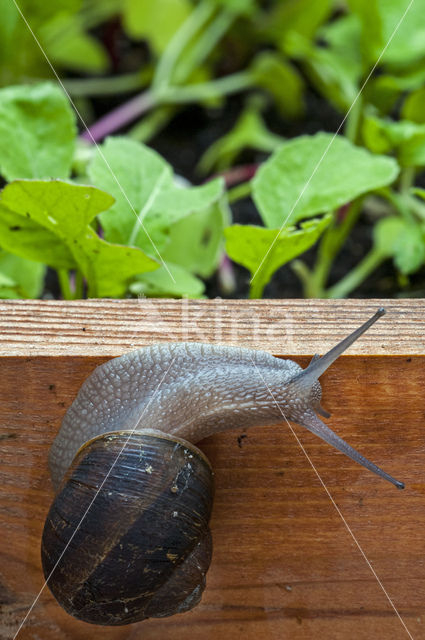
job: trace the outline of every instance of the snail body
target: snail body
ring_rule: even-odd
[[[299,421],[303,411],[312,412],[297,396],[291,404],[296,388],[287,388],[287,383],[303,370],[294,361],[278,359],[266,352],[225,346],[194,343],[167,343],[143,348],[113,359],[98,367],[85,382],[63,420],[60,431],[49,452],[49,465],[54,485],[58,485],[80,447],[90,439],[103,433],[125,429],[143,430],[152,429],[180,437],[194,443],[216,432],[236,428],[284,421],[282,413],[271,397],[265,382],[277,399],[289,420]],[[314,389],[320,402],[320,386],[317,382]]]
[[[318,378],[331,363],[385,312],[381,310],[323,357],[315,356],[306,370],[290,360],[278,359],[267,353],[255,350],[191,343],[153,345],[114,359],[98,367],[85,382],[67,413],[49,454],[49,466],[57,494],[47,517],[42,540],[42,562],[48,585],[59,602],[72,615],[87,622],[110,625],[126,624],[150,617],[160,617],[188,610],[198,603],[205,585],[205,575],[211,559],[211,538],[208,526],[212,506],[213,476],[209,462],[193,444],[217,431],[290,421],[301,424],[362,465],[401,488],[402,484],[370,462],[330,430],[316,414],[330,416],[320,407],[321,389]]]

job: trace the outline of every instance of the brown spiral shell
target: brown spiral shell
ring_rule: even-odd
[[[210,563],[212,547],[209,526],[213,495],[213,474],[208,460],[196,447],[184,440],[162,434],[122,431],[99,436],[88,442],[77,454],[57,493],[46,520],[42,542],[42,562],[45,576],[49,586],[54,596],[69,614],[86,622],[104,625],[122,625],[142,620],[148,617],[163,617],[188,610],[199,602],[205,585],[205,575]],[[105,479],[105,469],[111,470]]]

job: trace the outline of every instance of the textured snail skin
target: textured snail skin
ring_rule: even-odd
[[[49,454],[49,464],[54,485],[58,485],[78,450],[88,440],[103,433],[123,429],[153,429],[180,437],[194,443],[216,432],[231,429],[283,422],[282,410],[288,419],[302,424],[309,420],[319,404],[321,393],[320,383],[316,382],[308,392],[301,395],[296,387],[286,384],[303,370],[294,361],[278,359],[265,352],[240,348],[192,343],[169,343],[146,347],[111,360],[97,368],[83,384],[76,398],[67,412]]]

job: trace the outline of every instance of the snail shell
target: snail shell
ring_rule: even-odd
[[[213,474],[208,460],[196,447],[185,441],[161,434],[123,432],[100,435],[89,442],[79,451],[60,488],[47,516],[42,541],[42,562],[46,579],[60,560],[49,585],[55,597],[68,613],[86,622],[107,625],[121,625],[139,621],[149,617],[162,617],[186,611],[198,603],[205,586],[205,575],[210,563],[212,548],[209,524],[213,494]],[[105,468],[111,470],[105,480]],[[71,537],[71,541],[60,557]]]

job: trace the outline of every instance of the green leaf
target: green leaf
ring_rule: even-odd
[[[365,61],[365,71],[374,64],[379,56],[384,46],[383,37],[383,31],[382,18],[378,0],[348,0],[349,8],[356,14],[360,21],[361,25],[361,46],[359,49],[363,54]]]
[[[104,48],[98,40],[93,36],[84,32],[77,17],[73,18],[63,14],[59,14],[54,21],[50,21],[48,28],[54,32],[61,31],[61,38],[55,37],[48,41],[47,36],[46,50],[49,57],[55,61],[55,63],[72,70],[76,71],[92,73],[103,73],[107,71],[109,67],[109,61],[108,56]]]
[[[28,24],[26,24],[12,0],[0,0],[1,25],[0,30],[0,82],[2,86],[27,82],[31,79],[52,78],[52,71],[44,54],[58,71],[58,65],[64,64],[76,69],[93,70],[95,56],[98,64],[101,56],[106,60],[102,46],[94,36],[85,33],[85,29],[92,29],[101,23],[105,23],[118,12],[120,2],[115,0],[103,2],[88,2],[84,0],[84,6],[81,10],[82,1],[59,0],[53,4],[40,0],[21,0],[17,3]],[[79,32],[78,43],[75,32]]]
[[[399,271],[403,274],[409,274],[417,271],[424,262],[425,256],[425,247],[423,233],[419,225],[406,223],[404,228],[397,240],[395,250],[394,262]]]
[[[158,54],[162,53],[173,35],[191,13],[192,8],[189,0],[161,0],[161,2],[152,2],[152,0],[126,0],[124,6],[124,13],[123,17],[125,30],[131,38],[146,38],[150,43],[155,52]]]
[[[43,0],[22,0],[19,4],[20,8],[31,24],[33,19],[38,24],[43,23],[52,18],[52,6],[50,6]],[[66,13],[70,15],[74,14],[81,8],[82,0],[56,0],[54,7],[54,13]]]
[[[360,39],[361,35],[359,23],[355,16],[344,16],[321,27],[318,33],[319,39],[327,45],[317,45],[299,36],[292,35],[292,55],[302,63],[306,73],[322,95],[338,109],[346,113],[357,95],[362,74],[362,64]]]
[[[383,74],[369,80],[363,92],[363,96],[365,103],[373,105],[382,115],[390,114],[402,92],[402,91],[397,80],[394,76]]]
[[[422,87],[409,94],[405,100],[401,112],[401,118],[420,124],[425,124],[425,87]]]
[[[349,64],[335,52],[330,49],[315,47],[314,46],[304,60],[307,72],[313,83],[323,95],[337,109],[345,113],[350,107],[355,99],[358,92],[358,87],[355,81],[355,68]]]
[[[69,242],[86,232],[89,224],[99,212],[110,207],[114,200],[110,195],[90,186],[73,184],[59,180],[48,181],[36,180],[19,180],[8,185],[2,190],[0,203],[12,211],[28,217],[52,232],[62,241]]]
[[[26,216],[26,212],[22,211],[18,212],[4,207],[0,199],[0,247],[24,258],[44,263],[56,269],[74,269],[77,265],[73,256],[67,245],[59,241],[57,235]]]
[[[321,27],[318,33],[319,38],[324,40],[327,45],[329,51],[335,58],[339,60],[344,69],[352,85],[357,87],[362,76],[363,71],[361,53],[362,49],[361,42],[361,30],[359,22],[355,15],[347,15],[327,23]]]
[[[362,70],[362,62],[360,52],[360,28],[355,16],[344,16],[325,25],[325,21],[332,9],[332,3],[320,0],[292,0],[288,2],[276,3],[276,9],[270,12],[265,31],[276,41],[284,53],[300,62],[316,87],[338,109],[346,112],[357,94],[359,81]],[[326,42],[327,46],[317,46],[314,42],[315,35]]]
[[[30,77],[42,78],[47,72],[47,63],[42,56],[39,48],[32,35],[23,21],[15,5],[8,0],[0,0],[0,15],[2,16],[0,30],[0,86],[6,86],[28,81]]]
[[[363,194],[392,183],[398,175],[398,166],[394,159],[375,156],[365,150],[355,146],[345,138],[325,133],[320,133],[313,136],[302,136],[284,143],[260,168],[252,182],[253,197],[266,227],[277,228],[284,224],[289,225],[303,218],[311,217],[323,212],[332,211]]]
[[[370,114],[366,114],[363,120],[362,131],[363,140],[366,146],[375,153],[396,153],[399,164],[404,167],[425,166],[425,124],[422,125],[407,121],[402,121],[396,122],[389,119],[382,119]]]
[[[257,8],[256,5],[256,0],[213,0],[215,4],[228,10],[236,14],[245,15],[249,15],[254,14]]]
[[[320,93],[338,109],[345,113],[351,105],[358,92],[358,82],[361,70],[361,61],[358,55],[356,34],[351,34],[351,30],[345,29],[343,33],[347,33],[345,48],[341,49],[330,46],[326,47],[314,45],[304,38],[296,34],[292,35],[291,44],[292,50],[291,54],[304,68],[305,72],[309,77]],[[324,39],[329,33],[329,29],[323,33]]]
[[[388,257],[393,257],[395,265],[402,274],[408,274],[416,271],[423,264],[425,257],[425,246],[423,233],[420,226],[414,223],[393,216],[379,220],[374,229],[374,240],[375,246],[382,255]]]
[[[36,298],[40,296],[42,292],[46,267],[42,264],[28,260],[4,251],[0,251],[0,298]]]
[[[140,250],[111,244],[99,238],[90,224],[96,215],[110,206],[114,201],[110,195],[90,186],[75,185],[60,181],[16,181],[5,187],[1,195],[0,206],[0,246],[18,255],[40,261],[55,268],[78,268],[87,280],[89,287],[89,296],[116,297],[125,294],[128,279],[135,274],[157,268],[157,264]]]
[[[388,73],[382,73],[368,82],[363,92],[366,103],[369,103],[375,106],[381,114],[387,114],[391,113],[396,105],[397,101],[404,92],[417,90],[419,95],[425,81],[425,66],[423,62],[411,69],[403,70],[402,74],[398,71],[396,76]],[[414,113],[419,115],[412,117],[408,116],[403,109],[401,114],[403,118],[421,123],[419,114],[423,112],[423,108],[419,102],[417,111],[415,107]],[[408,102],[409,98],[405,101]]]
[[[411,5],[392,40],[384,54],[383,61],[388,65],[398,68],[402,65],[407,66],[422,58],[425,54],[425,15],[423,3],[414,1]],[[409,4],[406,0],[376,0],[379,7],[383,27],[382,36],[383,43],[388,43]]]
[[[214,170],[221,171],[231,166],[242,151],[248,148],[270,153],[275,150],[283,143],[284,139],[268,130],[259,112],[257,105],[251,103],[241,114],[234,127],[229,133],[220,138],[209,147],[200,160],[198,167],[202,173],[207,174]]]
[[[8,0],[0,0],[0,13],[1,17],[0,32],[0,86],[18,84],[22,82],[28,82],[29,78],[41,78],[47,74],[51,79],[51,70],[30,30],[22,18],[15,3]],[[54,8],[43,1],[21,0],[18,4],[23,14],[37,37],[40,25],[51,17],[52,13],[66,11],[67,7],[61,2],[56,3]],[[43,50],[45,45],[41,43]]]
[[[55,85],[48,83],[31,86],[14,86],[0,90],[0,173],[9,181],[18,178],[46,178],[50,177],[67,178],[70,172],[74,149],[76,130],[74,113],[62,91]]]
[[[180,220],[169,229],[169,243],[162,253],[164,261],[184,267],[187,271],[205,278],[210,277],[216,268],[222,252],[224,226],[229,224],[230,214],[226,203],[223,199],[209,208],[192,214]]]
[[[389,44],[382,56],[381,63],[389,67],[399,68],[404,66],[410,65],[419,60],[425,55],[425,13],[423,9],[423,3],[415,1],[409,6],[409,0],[350,0],[349,4],[359,17],[362,24],[362,38],[363,46],[368,52],[369,64],[375,62],[378,56],[384,50],[384,45]]]
[[[149,297],[179,297],[198,298],[202,296],[205,288],[204,283],[185,269],[177,265],[167,262],[167,267],[174,279],[174,282],[170,277],[168,271],[162,266],[154,272],[139,275],[134,282],[130,284],[129,288],[130,292],[136,295],[145,295]]]
[[[141,248],[149,254],[156,256],[156,250],[161,251],[167,243],[170,227],[181,219],[196,211],[205,209],[218,200],[223,192],[224,184],[222,179],[213,180],[199,187],[184,188],[176,184],[171,167],[163,158],[146,146],[125,138],[108,138],[89,167],[89,175],[94,184],[112,194],[116,201],[113,207],[99,217],[107,240]]]
[[[413,193],[421,198],[425,200],[425,189],[420,188],[418,187],[414,187],[412,190]]]
[[[157,269],[159,264],[138,249],[109,243],[100,239],[89,227],[89,232],[78,242],[73,250],[79,268],[89,283],[88,297],[122,297],[127,290],[129,279],[136,274]]]
[[[7,276],[0,272],[0,299],[19,299],[20,296],[18,295],[17,290],[18,286],[16,282]]]
[[[15,33],[16,27],[19,22],[19,14],[14,4],[8,0],[0,0],[0,9],[2,18],[0,22],[0,58],[3,62],[8,49],[12,42],[13,34]]]
[[[325,22],[332,10],[332,3],[328,0],[288,0],[285,2],[279,2],[275,3],[266,20],[265,29],[268,36],[279,45],[282,51],[287,52],[287,44],[294,32],[309,40],[313,40],[319,26]]]
[[[301,223],[300,228],[286,227],[282,230],[276,229],[266,229],[258,226],[248,225],[233,225],[225,229],[226,251],[231,259],[247,268],[253,278],[252,297],[260,297],[264,287],[269,281],[277,269],[309,249],[318,239],[333,218],[330,214],[325,217],[311,220]]]
[[[274,97],[277,107],[283,116],[291,118],[301,117],[304,111],[303,94],[304,83],[299,73],[294,66],[277,54],[270,52],[262,52],[255,57],[251,67],[251,71],[256,85],[267,90]]]

